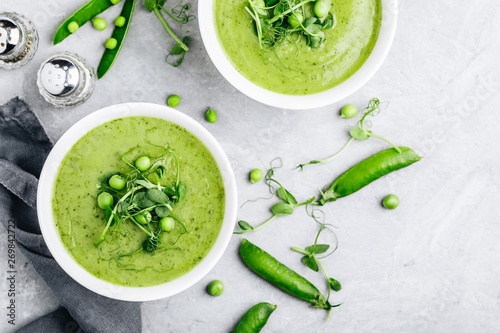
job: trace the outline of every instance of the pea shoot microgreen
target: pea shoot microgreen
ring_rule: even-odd
[[[166,147],[160,155],[151,159],[143,154],[133,162],[126,157],[133,149],[124,153],[122,157],[123,162],[129,167],[129,172],[119,174],[119,178],[125,180],[126,186],[117,186],[111,179],[116,179],[117,172],[106,174],[98,180],[98,197],[103,193],[109,194],[113,198],[105,208],[102,203],[98,206],[104,210],[106,224],[96,244],[97,248],[106,240],[111,228],[115,228],[123,223],[131,223],[146,236],[140,248],[132,253],[137,253],[141,251],[153,253],[161,246],[161,236],[163,232],[167,232],[160,222],[163,218],[170,217],[181,226],[180,234],[189,232],[188,228],[184,222],[173,213],[176,204],[186,196],[187,188],[180,180],[180,164],[172,148]],[[142,163],[137,162],[142,159]],[[146,157],[148,161],[145,164]]]
[[[312,48],[318,48],[325,40],[324,30],[333,28],[335,24],[334,16],[331,12],[331,0],[249,0],[245,9],[253,21],[260,48],[266,47],[271,48],[284,42],[287,38],[293,34],[305,38],[306,44]]]
[[[144,4],[147,10],[154,13],[164,28],[176,43],[174,44],[166,58],[167,63],[177,68],[183,61],[186,52],[188,51],[189,37],[185,36],[181,39],[172,29],[162,13],[166,14],[169,19],[182,26],[197,18],[188,12],[191,10],[191,3],[182,4],[182,3],[176,5],[169,9],[165,8],[166,0],[144,0]]]
[[[377,98],[372,98],[364,109],[361,117],[357,124],[349,130],[350,137],[348,140],[340,150],[334,154],[324,159],[318,159],[312,160],[306,163],[300,164],[296,167],[301,170],[303,170],[305,166],[309,165],[329,163],[345,152],[352,142],[356,140],[363,141],[370,139],[372,137],[386,142],[399,152],[401,152],[400,148],[387,138],[376,134],[370,129],[372,124],[367,118],[369,116],[375,117],[380,111],[381,101]]]
[[[238,225],[241,230],[239,231],[235,231],[234,234],[244,234],[244,233],[257,231],[268,225],[277,218],[283,216],[291,215],[295,208],[313,203],[315,201],[315,197],[310,198],[302,202],[298,202],[294,195],[282,185],[279,181],[274,178],[275,169],[282,167],[281,159],[276,159],[271,162],[271,167],[266,173],[265,178],[265,182],[269,189],[269,190],[273,197],[275,196],[281,201],[275,204],[270,208],[272,215],[268,219],[254,228],[249,222],[242,220],[238,221]],[[276,161],[280,165],[273,165]]]

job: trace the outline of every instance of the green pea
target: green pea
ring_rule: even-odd
[[[250,173],[250,181],[252,184],[257,182],[261,180],[263,176],[262,170],[257,168],[253,169],[252,169]]]
[[[112,195],[106,192],[103,192],[98,195],[97,200],[98,207],[102,209],[105,209],[112,206],[114,202]]]
[[[139,223],[144,225],[149,223],[151,221],[152,217],[151,213],[146,211],[146,212],[141,213],[135,216],[135,220]]]
[[[222,281],[218,280],[214,280],[210,282],[207,287],[207,291],[210,295],[215,296],[219,296],[223,293],[224,287],[224,285]]]
[[[119,27],[123,27],[124,26],[126,22],[126,18],[122,16],[118,16],[115,20],[114,22],[115,26]]]
[[[103,18],[99,17],[97,17],[92,20],[93,26],[96,29],[100,31],[105,30],[107,26],[107,22]]]
[[[332,6],[331,0],[319,0],[314,3],[313,8],[313,12],[316,17],[321,18],[326,16],[329,12]]]
[[[106,40],[105,46],[106,48],[111,50],[116,48],[117,44],[117,40],[114,38],[110,38]]]
[[[347,104],[342,107],[340,111],[340,117],[343,118],[350,118],[354,117],[358,113],[358,109],[355,105],[351,104]]]
[[[303,15],[299,12],[293,12],[288,18],[287,20],[291,27],[295,28],[301,25],[304,20]]]
[[[110,187],[116,190],[121,190],[126,187],[126,182],[124,178],[122,176],[118,175],[113,175],[109,180],[108,182]]]
[[[135,162],[135,166],[138,170],[142,172],[146,171],[150,168],[151,164],[151,161],[149,157],[147,156],[140,156]]]
[[[110,2],[114,5],[118,4],[121,0],[110,0]]]
[[[79,28],[79,26],[77,22],[73,21],[71,21],[67,26],[68,31],[71,33],[75,33]]]
[[[217,113],[214,109],[210,108],[209,107],[205,114],[205,118],[208,122],[213,123],[215,123],[217,120]]]
[[[396,209],[399,205],[399,197],[394,194],[390,194],[386,196],[385,196],[382,201],[382,205],[387,209]]]
[[[180,105],[181,99],[178,95],[174,94],[171,94],[167,99],[167,105],[171,107],[178,107],[176,106]]]
[[[160,219],[159,224],[160,229],[164,231],[169,232],[173,230],[175,226],[175,221],[172,217],[168,217],[168,216],[166,217],[162,217],[164,218]]]

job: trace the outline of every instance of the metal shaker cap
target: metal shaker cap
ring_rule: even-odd
[[[50,59],[45,63],[41,69],[39,78],[42,86],[47,92],[54,96],[65,96],[74,92],[78,87],[80,83],[80,71],[75,63],[70,59],[63,56],[59,56]]]
[[[4,55],[6,56],[13,53],[17,46],[21,43],[22,39],[22,30],[15,22],[4,16],[0,16],[0,55]]]

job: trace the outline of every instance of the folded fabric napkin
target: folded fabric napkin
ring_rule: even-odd
[[[36,213],[36,195],[38,180],[43,164],[53,145],[31,109],[21,98],[15,98],[0,107],[0,220],[7,230],[9,221],[15,221],[17,248],[21,250],[35,269],[53,291],[62,306],[57,310],[21,328],[18,332],[54,333],[63,332],[79,332],[96,333],[100,332],[127,333],[140,332],[142,327],[140,303],[117,301],[97,294],[81,286],[63,271],[52,257],[41,235]]]

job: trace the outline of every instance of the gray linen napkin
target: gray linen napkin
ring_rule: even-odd
[[[85,332],[90,333],[107,332],[118,333],[123,332],[132,333],[141,331],[142,325],[140,303],[118,301],[98,295],[81,286],[65,273],[52,257],[42,238],[36,214],[36,195],[38,180],[43,164],[53,145],[35,115],[27,104],[21,98],[15,98],[0,107],[0,220],[6,229],[9,221],[15,221],[17,246],[29,260],[31,264],[52,290],[62,305],[55,311],[21,328],[18,332],[54,333],[63,332]]]

